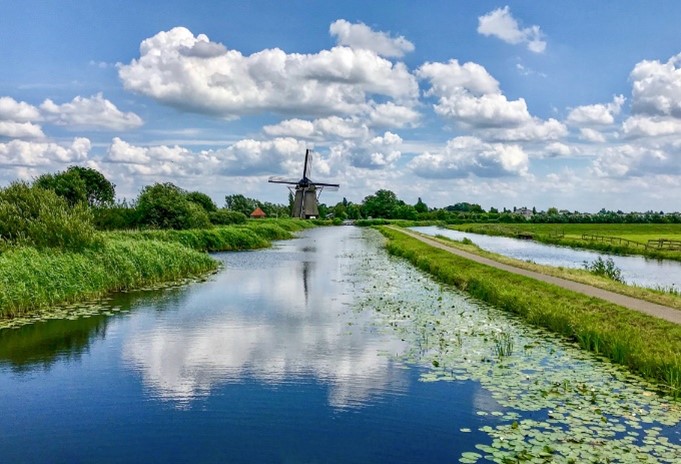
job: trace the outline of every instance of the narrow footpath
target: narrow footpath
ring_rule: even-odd
[[[674,323],[681,324],[681,311],[676,309],[601,289],[588,285],[519,268],[505,264],[455,248],[423,235],[405,229],[389,226],[394,230],[410,236],[424,243],[478,263],[552,284],[576,292],[600,299]]]

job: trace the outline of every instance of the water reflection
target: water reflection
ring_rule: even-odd
[[[461,240],[467,237],[482,249],[521,260],[532,261],[538,264],[583,269],[584,262],[593,262],[597,257],[612,258],[618,268],[622,269],[622,274],[626,283],[653,288],[674,286],[681,289],[681,263],[669,260],[656,260],[635,256],[621,256],[563,247],[548,245],[528,240],[523,240],[506,237],[482,235],[431,226],[426,227],[411,227],[412,230],[433,236],[440,235],[456,240]]]
[[[328,403],[335,408],[350,408],[363,405],[388,390],[394,393],[403,391],[408,384],[403,370],[396,367],[383,353],[400,353],[403,347],[402,342],[371,332],[369,314],[355,313],[349,308],[353,291],[352,275],[353,257],[364,252],[366,244],[360,240],[361,230],[341,228],[333,230],[312,231],[303,238],[281,244],[277,249],[252,253],[234,253],[218,255],[225,263],[226,270],[204,285],[200,294],[189,293],[180,310],[143,325],[140,333],[128,338],[124,348],[124,359],[140,374],[151,395],[183,405],[195,398],[208,395],[220,385],[256,380],[272,386],[308,382],[310,378],[329,386]]]
[[[105,339],[108,321],[106,316],[99,315],[75,320],[50,320],[12,330],[0,330],[0,366],[6,365],[16,372],[29,371],[35,369],[48,369],[58,361],[78,360],[87,351],[95,339]]]

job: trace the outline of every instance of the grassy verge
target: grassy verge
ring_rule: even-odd
[[[262,248],[270,246],[271,241],[289,239],[293,237],[293,232],[315,226],[309,222],[297,220],[281,219],[274,220],[259,220],[249,221],[243,225],[220,226],[209,229],[175,230],[156,230],[112,232],[106,234],[111,237],[122,238],[134,240],[149,240],[165,242],[178,243],[196,250],[207,251],[233,251]]]
[[[677,240],[681,239],[681,224],[529,224],[470,224],[452,225],[446,226],[452,229],[472,233],[512,237],[516,237],[519,233],[532,235],[533,239],[542,243],[587,249],[616,254],[627,255],[635,254],[657,259],[668,259],[681,261],[681,252],[677,251],[661,250],[596,241],[582,240],[582,234],[588,234],[622,238],[645,244],[649,240],[656,240],[662,238]]]
[[[681,396],[681,326],[654,318],[625,308],[532,279],[482,265],[429,246],[396,230],[380,227],[381,232],[389,239],[387,247],[390,253],[406,258],[419,268],[431,274],[444,283],[453,285],[479,299],[522,317],[532,324],[550,329],[575,341],[583,348],[605,356],[611,360],[660,383],[674,396]]]
[[[473,243],[464,243],[439,235],[431,238],[452,247],[488,258],[501,263],[524,269],[589,285],[606,290],[681,310],[681,295],[647,288],[628,285],[603,277],[597,276],[586,270],[542,265],[531,262],[516,259],[484,250]]]
[[[39,250],[29,247],[22,247],[6,251],[0,255],[0,317],[12,318],[40,308],[96,297],[112,291],[131,289],[161,282],[173,281],[202,274],[217,268],[218,263],[209,256],[176,243],[114,239],[107,239],[101,246],[81,252]]]
[[[111,232],[102,233],[98,245],[79,251],[68,251],[52,249],[38,249],[26,246],[9,248],[0,254],[0,318],[14,318],[42,308],[94,298],[113,291],[134,289],[164,282],[172,282],[201,275],[216,269],[219,263],[201,251],[226,251],[262,248],[270,245],[271,241],[291,238],[294,231],[316,226],[310,222],[284,219],[250,221],[243,225],[217,227],[210,229],[176,231],[170,230]]]

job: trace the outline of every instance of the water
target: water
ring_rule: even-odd
[[[524,261],[531,261],[538,264],[559,267],[584,269],[584,262],[590,263],[600,257],[604,259],[611,258],[617,267],[621,269],[625,282],[639,286],[653,288],[673,286],[677,289],[681,288],[681,263],[675,261],[650,259],[638,256],[621,256],[571,248],[543,244],[538,242],[498,236],[490,236],[459,231],[431,226],[409,228],[412,230],[433,236],[440,235],[456,240],[468,238],[482,249]]]
[[[571,439],[599,423],[598,436],[627,449],[660,440],[659,449],[644,452],[666,463],[664,456],[681,456],[681,411],[655,396],[648,386],[550,336],[534,330],[496,310],[469,300],[465,295],[441,287],[403,262],[384,255],[376,231],[342,227],[309,230],[297,239],[276,244],[271,250],[214,255],[225,263],[224,269],[206,282],[173,289],[116,295],[102,304],[116,313],[69,320],[50,320],[0,332],[0,462],[90,462],[379,463],[454,462],[493,444],[500,450],[513,436],[507,429],[520,420],[515,430],[543,430],[548,440],[578,447],[560,430],[567,430]],[[502,363],[491,359],[494,332],[510,333],[516,345],[515,354]],[[555,425],[544,421],[567,406],[583,412]],[[572,378],[578,390],[558,396],[543,391]],[[582,407],[579,386],[586,382],[593,388],[588,406]],[[630,442],[609,428],[616,424],[641,437]],[[632,407],[650,420],[645,424],[629,417]],[[584,444],[588,456],[601,452],[590,442]],[[607,414],[611,421],[602,425],[599,414]]]

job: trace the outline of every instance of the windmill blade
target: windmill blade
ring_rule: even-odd
[[[273,176],[268,179],[269,184],[270,183],[291,184],[296,185],[294,184],[298,184],[299,181],[295,179],[291,178],[286,178],[277,176]]]
[[[340,186],[340,184],[330,183],[314,182],[312,183],[316,186],[320,186],[328,189],[332,189],[333,188],[338,189]]]
[[[306,149],[305,159],[303,173],[303,178],[309,178],[311,174],[312,164],[312,150],[308,149]]]
[[[330,191],[337,191],[339,190],[339,186],[337,185],[326,185],[314,184],[317,185],[319,188],[319,190]]]

